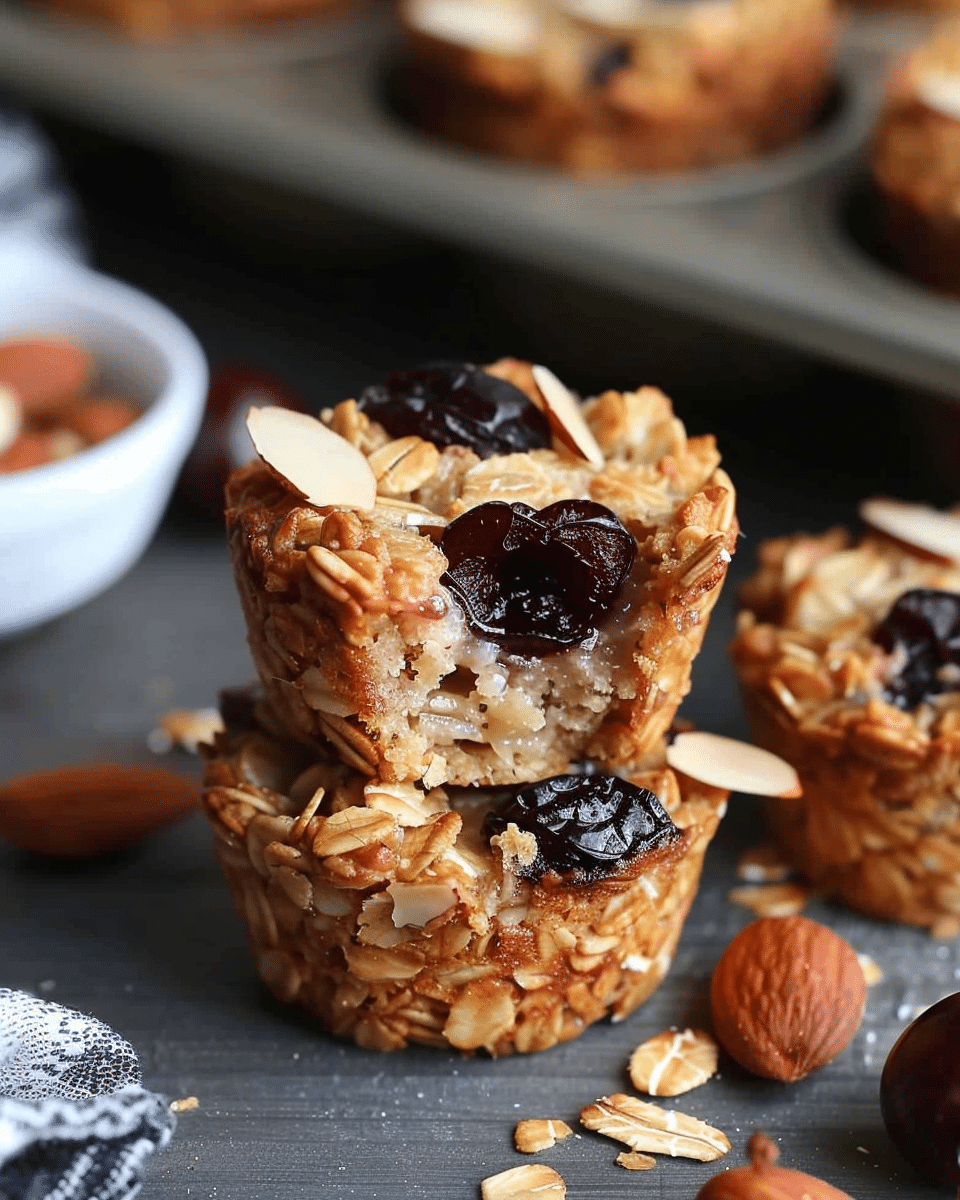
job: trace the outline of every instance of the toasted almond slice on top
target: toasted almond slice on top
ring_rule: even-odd
[[[352,445],[312,416],[277,406],[250,409],[245,423],[257,453],[271,472],[309,504],[319,507],[336,506],[365,510],[373,509],[376,500],[377,482],[365,456]]]
[[[908,503],[887,498],[872,498],[862,502],[859,509],[860,516],[865,522],[881,532],[926,552],[960,563],[960,516],[921,505]]]
[[[751,744],[703,731],[692,731],[678,734],[665,753],[669,767],[711,786],[749,794],[768,795],[786,799],[801,796],[802,790],[795,768],[771,752]]]
[[[570,449],[597,467],[602,467],[605,461],[604,454],[584,419],[577,399],[552,371],[542,365],[532,365],[533,377],[544,400],[547,416],[554,434]]]
[[[22,423],[22,410],[15,394],[12,389],[0,384],[0,454],[13,444],[19,434]]]

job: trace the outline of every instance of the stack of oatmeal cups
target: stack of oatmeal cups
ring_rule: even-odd
[[[234,474],[227,487],[228,539],[259,686],[223,695],[224,730],[208,753],[205,801],[219,856],[263,979],[278,999],[305,1007],[331,1032],[386,1051],[414,1042],[498,1055],[540,1050],[574,1037],[604,1015],[620,1020],[649,996],[668,970],[727,794],[668,768],[664,744],[736,545],[735,493],[710,436],[689,438],[664,395],[652,387],[579,401],[547,369],[507,358],[485,367],[446,363],[398,373],[315,418],[282,410],[254,410],[248,423],[260,458]]]

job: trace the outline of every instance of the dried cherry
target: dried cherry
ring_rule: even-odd
[[[509,823],[536,836],[539,853],[530,865],[519,870],[526,877],[538,881],[546,874],[556,874],[575,884],[591,883],[621,874],[643,856],[677,841],[682,836],[654,792],[609,774],[565,774],[524,787],[503,807],[487,815],[483,829],[488,838],[504,831]]]
[[[902,659],[903,665],[886,683],[884,699],[900,708],[909,709],[937,694],[960,689],[960,594],[934,589],[914,589],[902,594],[873,633],[873,639],[886,651]]]
[[[590,500],[562,500],[538,511],[523,503],[488,502],[469,510],[445,528],[440,545],[449,565],[441,580],[462,607],[472,632],[519,656],[539,656],[586,641],[611,608],[630,571],[636,555],[636,544],[630,532],[608,508]]]
[[[925,1011],[904,1031],[889,1053],[881,1076],[880,1095],[881,1112],[890,1138],[904,1157],[922,1177],[943,1186],[957,1187],[960,1183],[960,1010],[959,993],[948,996]]]
[[[385,383],[365,388],[356,402],[360,409],[383,426],[392,437],[419,436],[441,448],[453,445],[467,446],[481,458],[551,447],[552,439],[548,420],[520,389],[472,364],[439,362],[415,369],[390,373]]]

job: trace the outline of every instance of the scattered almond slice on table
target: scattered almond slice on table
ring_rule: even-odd
[[[752,911],[759,917],[773,917],[790,916],[802,911],[811,895],[810,889],[796,883],[748,885],[732,889],[727,895],[728,900]]]
[[[482,1180],[480,1185],[482,1200],[562,1200],[566,1195],[565,1181],[554,1169],[542,1164],[530,1164],[508,1170]]]
[[[862,502],[858,511],[864,522],[881,532],[924,551],[960,563],[960,515],[927,507],[886,498],[873,498]]]
[[[746,794],[767,795],[787,799],[800,797],[802,789],[795,769],[777,755],[748,743],[703,731],[691,731],[679,733],[667,748],[666,757],[669,766],[694,779],[712,786]]]
[[[585,1107],[580,1114],[581,1123],[587,1128],[623,1143],[636,1152],[659,1153],[706,1162],[721,1158],[731,1150],[729,1140],[722,1132],[697,1119],[674,1110],[668,1110],[623,1094],[613,1094]]]
[[[336,506],[366,510],[372,510],[377,500],[377,480],[363,453],[312,416],[276,406],[250,409],[246,419],[247,428],[256,451],[271,473],[308,503],[317,507]]]
[[[578,400],[550,369],[539,365],[533,365],[532,374],[543,399],[547,416],[552,430],[559,440],[594,466],[603,467],[605,460],[603,452],[582,415]]]
[[[558,1119],[529,1119],[518,1122],[514,1131],[514,1143],[517,1150],[523,1153],[535,1153],[551,1148],[559,1141],[572,1135],[573,1131],[567,1123]]]
[[[618,1165],[628,1170],[650,1170],[656,1168],[656,1161],[653,1157],[634,1151],[620,1152],[615,1161]]]
[[[765,883],[782,883],[787,881],[792,873],[792,868],[782,855],[777,847],[770,845],[761,845],[747,849],[738,857],[736,870],[738,879],[746,883],[756,884]]]
[[[184,749],[191,753],[197,753],[199,744],[212,742],[215,734],[223,730],[223,722],[218,710],[214,708],[192,710],[171,710],[161,715],[157,726],[148,737],[148,746],[154,753],[163,754],[176,747]]]
[[[857,958],[863,972],[865,984],[869,988],[875,986],[884,980],[884,973],[877,963],[868,954],[858,953]]]
[[[707,1081],[717,1070],[719,1051],[718,1045],[710,1035],[700,1030],[685,1029],[665,1031],[639,1045],[634,1051],[629,1062],[629,1074],[632,1084],[638,1091],[654,1096],[676,1096],[697,1088]]]

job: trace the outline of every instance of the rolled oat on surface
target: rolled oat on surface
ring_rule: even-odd
[[[659,743],[690,685],[690,671],[736,544],[735,493],[711,437],[690,438],[658,389],[605,393],[578,408],[601,461],[593,463],[565,442],[562,425],[541,411],[547,404],[529,364],[506,359],[483,370],[460,365],[399,374],[324,414],[329,427],[362,453],[378,483],[373,509],[314,508],[259,461],[233,475],[228,488],[227,530],[253,658],[265,690],[273,728],[306,744],[333,751],[356,772],[385,783],[423,781],[425,787],[512,784],[545,778],[586,757],[621,767],[639,761]],[[436,372],[462,375],[469,403],[479,394],[504,418],[492,432],[479,420],[453,434],[431,409],[413,414],[394,401],[399,390],[443,391]]]
[[[760,545],[760,567],[741,592],[742,609],[731,653],[756,741],[794,764],[804,787],[801,799],[768,801],[768,808],[782,851],[818,891],[834,896],[867,915],[926,927],[938,932],[954,927],[960,914],[960,702],[957,628],[960,623],[960,565],[873,532],[854,542],[841,530],[782,538]]]

